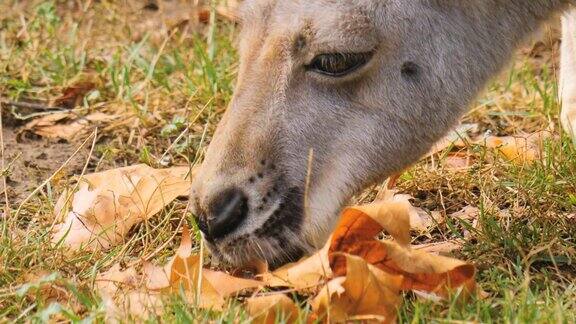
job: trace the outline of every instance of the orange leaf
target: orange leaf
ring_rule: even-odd
[[[404,278],[401,286],[402,290],[422,290],[439,294],[445,296],[455,288],[464,287],[469,293],[474,288],[475,284],[474,280],[475,270],[474,266],[458,260],[429,254],[422,251],[415,251],[410,249],[409,245],[402,244],[408,234],[409,224],[405,225],[405,219],[409,218],[409,210],[393,205],[397,203],[384,203],[346,209],[339,225],[335,232],[329,252],[330,264],[335,276],[347,275],[348,268],[345,266],[347,258],[343,253],[359,256],[372,265],[390,274],[400,275]],[[394,242],[381,242],[374,237],[381,229],[390,228],[395,233],[393,237],[400,237],[399,244]],[[388,222],[393,219],[397,219],[402,225],[393,225]]]
[[[346,276],[332,279],[311,303],[313,310],[320,318],[334,322],[342,322],[350,320],[357,316],[368,315],[379,317],[379,322],[385,322],[389,323],[394,321],[401,301],[399,293],[403,277],[389,274],[369,265],[366,261],[359,257],[343,254],[346,265]]]
[[[334,233],[329,250],[329,256],[330,264],[336,276],[344,274],[344,259],[333,253],[338,252],[342,252],[363,257],[369,264],[379,264],[388,261],[387,251],[378,247],[382,244],[374,237],[384,230],[391,234],[397,241],[404,245],[409,244],[410,240],[409,205],[405,202],[389,202],[391,203],[373,204],[360,207],[349,208],[344,211],[340,221]],[[370,217],[367,213],[375,216]]]
[[[220,309],[224,306],[225,298],[235,294],[245,289],[261,287],[262,283],[258,281],[234,277],[222,272],[218,272],[202,268],[200,262],[200,255],[191,255],[191,237],[186,226],[183,232],[183,240],[171,264],[170,271],[170,286],[173,290],[182,287],[199,306],[203,308],[214,309]]]

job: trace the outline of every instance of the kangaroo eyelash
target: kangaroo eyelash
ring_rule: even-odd
[[[306,70],[333,77],[341,77],[349,74],[357,70],[367,64],[374,54],[371,51],[366,53],[329,53],[317,55],[311,62],[310,64],[306,65]]]

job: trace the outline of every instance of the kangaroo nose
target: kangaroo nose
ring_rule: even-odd
[[[212,201],[209,205],[209,209],[207,215],[199,218],[199,229],[210,239],[217,239],[222,238],[232,232],[246,219],[248,212],[248,199],[242,191],[236,188],[232,188],[219,193]]]

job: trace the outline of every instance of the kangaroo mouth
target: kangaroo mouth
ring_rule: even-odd
[[[285,191],[284,195],[280,196],[275,208],[263,224],[249,233],[227,239],[221,242],[207,241],[207,245],[216,259],[234,266],[241,266],[255,260],[266,261],[270,268],[275,268],[287,263],[295,261],[314,249],[304,240],[302,231],[304,216],[304,201],[302,192],[299,188],[293,187]]]

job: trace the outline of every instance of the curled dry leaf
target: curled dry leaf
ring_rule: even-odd
[[[71,109],[82,104],[82,102],[86,96],[92,91],[97,89],[98,87],[102,85],[102,80],[95,74],[83,74],[77,78],[75,82],[70,85],[62,90],[62,94],[57,98],[53,101],[53,106],[62,107],[66,108]]]
[[[197,307],[214,310],[222,310],[226,302],[226,298],[234,295],[246,289],[260,288],[263,284],[259,281],[233,277],[226,273],[203,268],[200,255],[193,254],[191,236],[188,228],[184,227],[181,243],[174,257],[164,266],[156,266],[150,263],[145,264],[140,275],[133,267],[121,271],[119,264],[115,265],[107,271],[97,276],[96,285],[100,293],[116,306],[114,310],[114,316],[130,315],[144,318],[149,313],[156,314],[160,311],[164,294],[183,290],[188,301]]]
[[[21,129],[20,134],[25,133],[32,133],[45,138],[54,139],[74,140],[85,136],[91,129],[94,125],[98,125],[99,123],[108,122],[114,120],[116,117],[97,112],[83,116],[70,112],[58,112],[33,119]]]
[[[466,294],[471,293],[475,287],[475,267],[462,261],[446,257],[434,255],[421,251],[406,249],[398,245],[391,242],[383,242],[387,250],[390,260],[376,265],[382,269],[391,273],[398,273],[404,275],[404,280],[402,286],[402,290],[421,290],[436,293],[444,297],[459,288],[464,288]]]
[[[377,194],[377,201],[371,205],[379,207],[386,206],[393,202],[398,202],[405,203],[406,205],[409,216],[410,228],[423,233],[428,231],[439,224],[443,224],[445,220],[442,214],[437,211],[428,212],[420,208],[413,206],[411,202],[413,198],[412,196],[404,194],[398,194],[396,189],[389,188],[384,188]]]
[[[301,292],[306,288],[310,293],[311,287],[322,287],[316,295],[313,289],[310,303],[314,312],[313,319],[323,321],[341,322],[349,320],[370,318],[377,321],[390,322],[394,321],[397,309],[401,301],[399,292],[403,290],[417,291],[429,296],[435,296],[440,299],[455,291],[463,291],[462,297],[472,292],[475,287],[475,270],[474,266],[455,259],[433,255],[424,251],[439,253],[428,247],[411,248],[409,231],[412,208],[406,199],[388,199],[382,202],[363,206],[349,208],[344,211],[337,227],[327,245],[317,254],[263,276],[265,283],[270,286],[286,286]],[[383,230],[393,237],[394,241],[380,241],[375,237]],[[451,249],[457,244],[451,244]]]
[[[432,255],[421,251],[411,249],[406,240],[406,233],[409,228],[406,224],[409,217],[406,207],[390,207],[385,204],[381,206],[374,205],[367,207],[348,208],[343,214],[339,227],[346,228],[346,235],[342,237],[337,236],[335,232],[330,251],[330,264],[335,276],[344,275],[346,270],[346,258],[334,252],[341,252],[359,256],[376,267],[388,273],[403,275],[402,290],[421,290],[445,296],[456,289],[463,288],[468,293],[472,292],[475,287],[475,267],[462,261],[445,257]],[[382,242],[375,239],[373,233],[378,233],[378,228],[376,224],[382,224],[379,230],[384,230],[393,236],[396,242],[386,241]],[[347,239],[354,236],[355,240]],[[366,226],[359,226],[359,224],[366,224]],[[399,226],[395,224],[404,224]]]
[[[399,294],[402,283],[402,276],[390,274],[370,265],[362,258],[346,254],[341,255],[346,261],[346,275],[331,280],[311,302],[312,308],[319,319],[324,320],[328,319],[332,322],[344,322],[356,316],[368,315],[379,316],[381,322],[393,322],[396,317],[397,309],[400,305],[401,301]]]
[[[131,227],[137,223],[149,218],[159,212],[168,204],[178,197],[187,195],[190,188],[189,167],[177,167],[169,169],[155,169],[145,165],[134,166],[86,175],[80,179],[79,190],[71,196],[67,190],[58,201],[55,216],[60,219],[64,215],[66,215],[62,223],[56,226],[52,242],[61,242],[75,251],[81,248],[87,248],[91,250],[106,249],[121,242]],[[70,204],[65,203],[70,200]]]
[[[179,249],[170,266],[169,286],[173,289],[178,289],[181,287],[193,297],[197,299],[192,301],[198,303],[199,307],[211,309],[220,309],[224,306],[225,298],[236,294],[246,289],[262,287],[262,283],[259,281],[234,277],[226,273],[202,268],[201,259],[199,255],[193,255],[191,251],[192,244],[190,235],[186,227],[183,235],[183,239]]]

